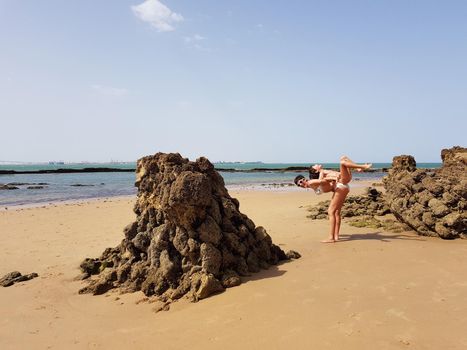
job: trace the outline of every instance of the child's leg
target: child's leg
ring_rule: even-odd
[[[355,163],[346,156],[342,156],[340,160],[341,179],[340,183],[346,184],[350,182],[352,178],[351,170],[349,169],[357,169],[364,170],[368,169],[373,165],[371,164],[357,164]]]
[[[350,170],[344,163],[347,161],[342,159],[345,157],[343,157],[341,158],[340,167],[340,171],[341,175],[340,180],[341,183],[345,184],[349,183],[352,179],[352,175]]]

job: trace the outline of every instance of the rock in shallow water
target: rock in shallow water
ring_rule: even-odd
[[[19,189],[19,187],[13,186],[14,185],[4,184],[0,184],[0,190],[12,190]]]

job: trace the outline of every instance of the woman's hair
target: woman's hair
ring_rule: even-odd
[[[298,175],[294,180],[294,182],[298,187],[298,182],[303,179],[304,179],[306,178],[302,175]]]
[[[309,178],[312,179],[318,179],[319,177],[319,172],[311,166],[310,165],[309,172]]]

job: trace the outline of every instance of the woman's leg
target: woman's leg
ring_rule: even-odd
[[[367,170],[367,169],[371,168],[372,164],[357,164],[355,163],[346,156],[342,156],[340,159],[340,171],[341,175],[340,180],[341,183],[345,184],[349,183],[352,179],[351,169]]]
[[[328,209],[328,213],[330,225],[330,232],[328,240],[321,241],[324,243],[330,243],[334,242],[339,239],[339,234],[341,219],[340,214],[342,206],[348,193],[350,189],[342,188],[336,190],[332,198]]]
[[[333,237],[334,241],[338,241],[339,240],[339,236],[341,223],[341,210],[337,210],[335,213],[335,222],[334,235]]]
[[[335,235],[334,231],[336,226],[335,217],[335,213],[333,208],[332,207],[332,200],[331,203],[328,209],[328,215],[330,223],[330,231],[329,238],[320,242],[325,243],[334,243],[334,235]]]
[[[341,223],[341,210],[345,201],[346,197],[350,191],[349,189],[345,188],[341,188],[336,190],[335,194],[331,203],[330,208],[332,205],[334,214],[334,221],[333,219],[334,224],[333,233],[333,238],[334,242],[339,240],[339,236]]]

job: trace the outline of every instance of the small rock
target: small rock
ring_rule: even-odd
[[[88,279],[91,275],[89,273],[85,272],[81,274],[80,274],[73,279],[77,281]]]
[[[82,272],[90,275],[99,273],[100,272],[101,262],[99,259],[96,259],[86,258],[80,265]]]
[[[15,190],[20,188],[15,186],[10,185],[6,184],[8,185],[0,184],[0,190]]]
[[[169,311],[170,309],[170,303],[168,302],[163,302],[158,305],[156,305],[153,309],[154,312],[157,313],[163,311]]]
[[[289,250],[286,254],[287,258],[290,259],[298,259],[302,256],[299,253],[293,250]]]
[[[0,278],[0,285],[4,287],[7,287],[13,285],[14,283],[26,281],[30,280],[39,276],[38,275],[37,273],[32,273],[27,275],[23,275],[19,272],[17,271],[13,271]]]

